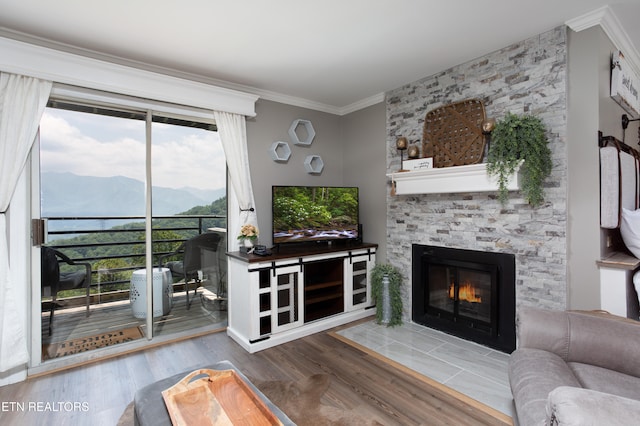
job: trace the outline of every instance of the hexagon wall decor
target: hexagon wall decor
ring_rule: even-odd
[[[309,155],[305,158],[304,165],[305,168],[309,174],[319,174],[322,172],[324,165],[322,158],[318,155]]]
[[[272,144],[269,150],[269,153],[273,160],[277,162],[287,162],[291,155],[291,150],[287,142],[277,141]]]
[[[315,136],[315,131],[312,124],[309,120],[301,119],[295,119],[289,129],[289,135],[294,144],[299,145],[310,146],[312,143]],[[306,135],[299,135],[298,132],[300,127],[304,128]],[[305,138],[301,140],[300,137]]]

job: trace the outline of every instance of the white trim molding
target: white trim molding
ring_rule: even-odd
[[[65,84],[171,103],[250,116],[255,116],[255,103],[260,96],[243,92],[118,64],[6,38],[0,37],[0,71],[30,76]]]
[[[337,115],[345,115],[367,108],[367,107],[381,103],[385,101],[385,93],[379,93],[354,103],[338,109]]]
[[[609,6],[604,6],[591,12],[565,22],[570,29],[577,32],[599,25],[617,48],[622,51],[630,66],[634,70],[636,74],[640,74],[640,54],[633,43],[616,16]]]

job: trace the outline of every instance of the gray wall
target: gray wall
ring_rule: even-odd
[[[256,117],[247,120],[247,134],[250,168],[260,232],[259,243],[272,246],[271,227],[272,216],[271,205],[271,185],[343,185],[343,151],[339,116],[260,99],[256,104]],[[310,146],[293,145],[287,131],[295,119],[303,119],[310,120],[316,133],[314,140]],[[268,150],[275,141],[287,142],[292,152],[288,162],[280,163],[272,160]],[[308,174],[303,166],[306,155],[321,155],[325,167],[320,175]]]
[[[577,33],[570,31],[568,35],[569,44],[568,139],[568,265],[568,309],[600,309],[600,288],[599,271],[595,262],[610,250],[606,245],[606,232],[600,229],[599,174],[599,156],[597,133],[600,129],[605,136],[613,136],[622,141],[621,115],[625,112],[610,96],[610,59],[615,47],[600,27],[594,27]],[[626,142],[633,146],[637,143],[637,123],[631,123],[626,133]]]
[[[383,103],[343,116],[335,115],[260,99],[256,105],[256,117],[247,120],[247,135],[250,166],[260,232],[259,243],[272,246],[271,227],[272,216],[271,205],[271,185],[341,185],[356,186],[360,187],[360,213],[364,231],[365,241],[380,244],[381,256],[384,260],[386,211],[385,206],[386,174],[385,165],[385,109]],[[293,145],[287,131],[295,119],[306,119],[312,122],[316,135],[310,146]],[[268,151],[272,144],[277,141],[288,142],[292,153],[287,163],[273,162]],[[320,175],[308,174],[303,165],[304,160],[310,154],[321,155],[325,167]]]
[[[365,242],[378,243],[377,263],[386,263],[386,197],[387,185],[385,155],[386,155],[385,130],[385,103],[381,103],[344,116],[342,122],[344,146],[344,181],[346,185],[358,186],[360,190],[360,214]]]
[[[593,28],[577,33],[569,31],[568,38],[569,42],[568,129],[567,147],[568,153],[568,229],[567,233],[568,255],[568,309],[598,309],[600,305],[598,270],[595,261],[600,258],[599,193],[599,153],[597,143],[597,133],[599,129],[599,52],[595,47],[599,45],[600,30]]]

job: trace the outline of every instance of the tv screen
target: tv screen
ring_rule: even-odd
[[[295,186],[272,186],[273,240],[274,244],[340,240],[353,240],[358,238],[359,210],[358,187]]]

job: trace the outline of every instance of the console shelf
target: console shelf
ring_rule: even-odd
[[[254,352],[307,335],[375,314],[372,305],[370,286],[370,274],[375,262],[376,244],[351,244],[351,245],[298,247],[287,248],[268,256],[259,256],[238,252],[227,253],[229,257],[229,283],[229,311],[227,333],[244,348],[250,352]]]

